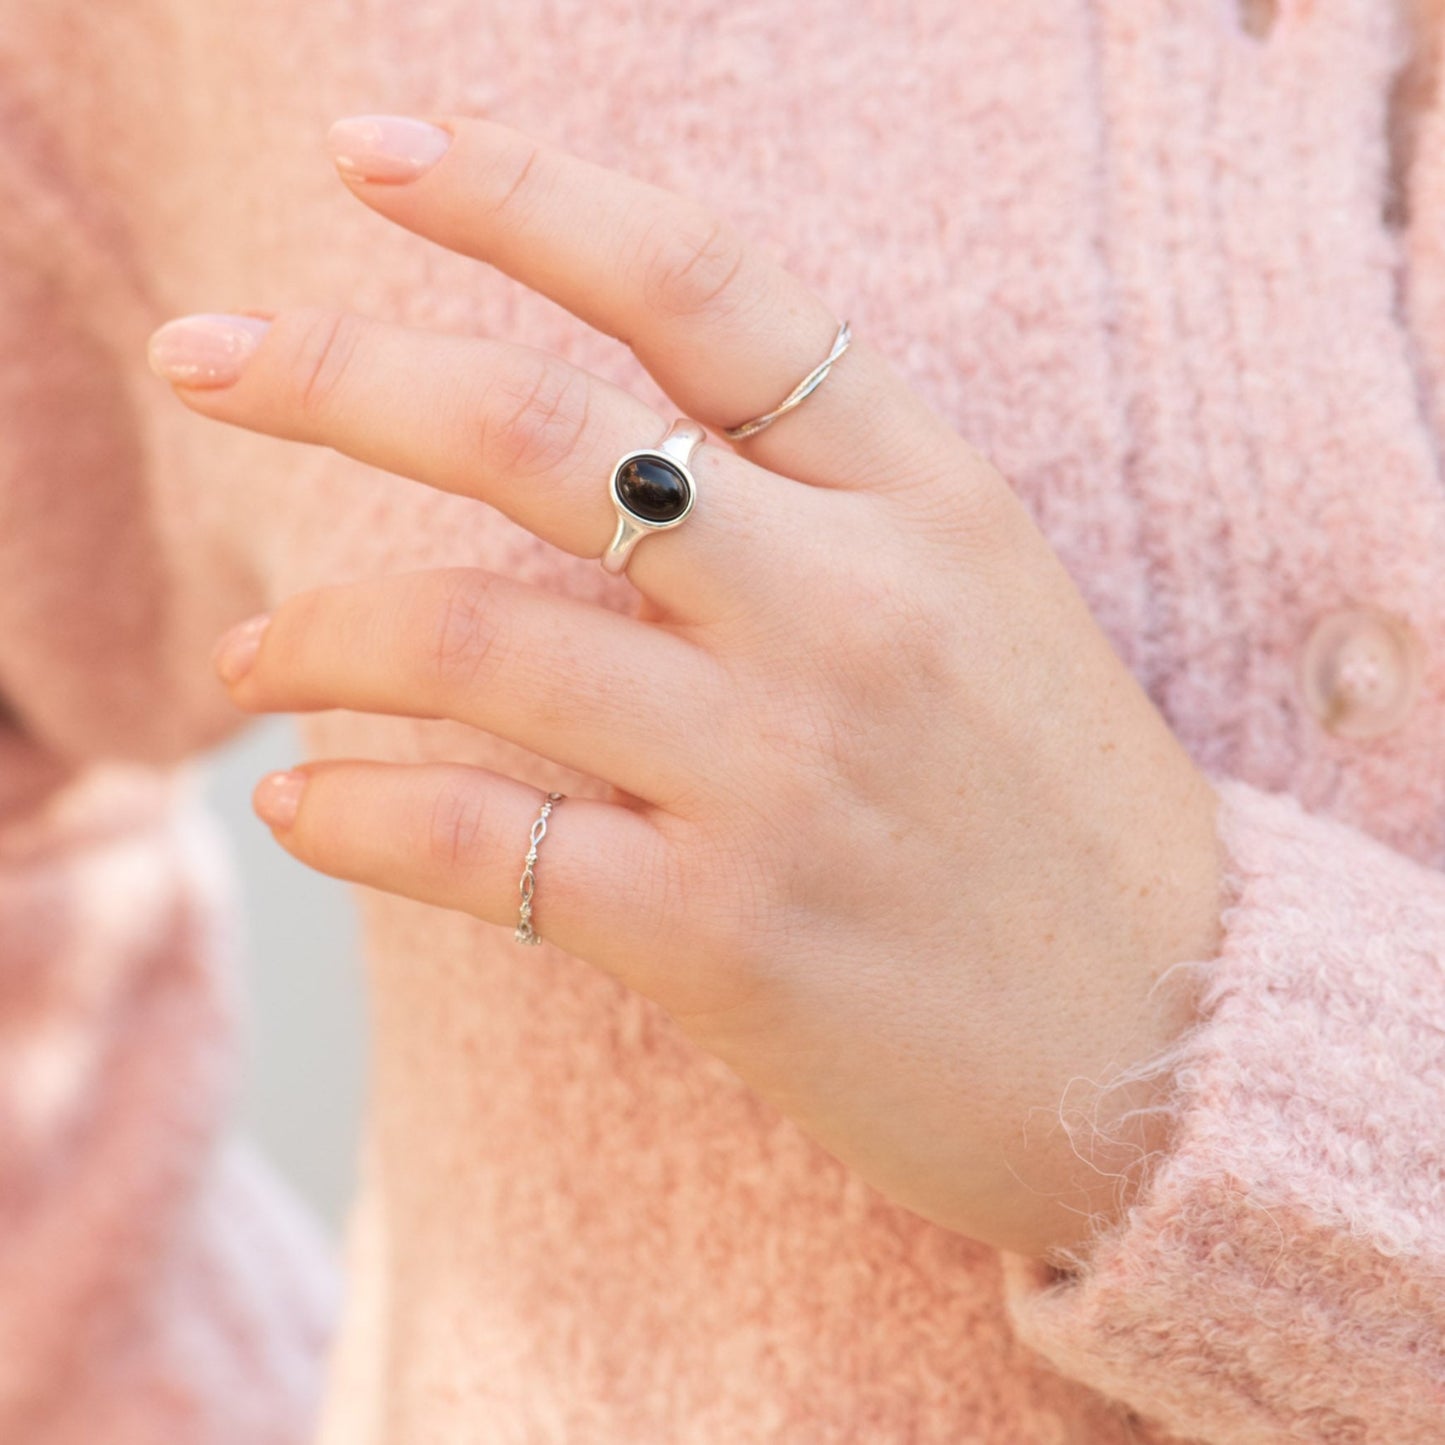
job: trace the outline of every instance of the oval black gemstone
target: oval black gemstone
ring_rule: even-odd
[[[623,505],[643,520],[654,522],[675,521],[686,509],[691,495],[687,479],[678,468],[656,456],[629,459],[619,470],[616,483],[617,494]]]

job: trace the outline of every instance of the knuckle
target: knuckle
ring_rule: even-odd
[[[333,406],[361,343],[364,326],[360,318],[344,311],[314,309],[301,312],[295,318],[295,329],[288,366],[289,387],[299,414],[306,420],[315,421],[324,417]]]
[[[481,861],[489,835],[490,817],[486,789],[459,772],[447,773],[437,785],[424,823],[423,855],[430,867],[439,871],[469,870]]]
[[[426,659],[428,690],[440,697],[461,696],[483,686],[498,666],[500,630],[492,580],[485,572],[461,570],[442,574],[439,592],[425,598],[418,625],[424,639],[413,655]]]
[[[890,698],[902,701],[933,694],[947,685],[956,668],[959,643],[956,620],[944,605],[916,583],[890,569],[852,575],[841,603],[833,608],[834,626],[842,630],[832,644],[821,655],[830,664],[835,684],[850,701],[877,709],[886,706]]]
[[[503,216],[515,223],[535,201],[543,189],[542,181],[544,168],[545,147],[540,143],[521,136],[500,153],[496,165],[496,182],[495,199],[490,202],[491,217],[494,222]]]
[[[961,462],[952,458],[948,471],[934,472],[919,468],[920,483],[908,494],[907,509],[911,523],[924,531],[933,547],[953,559],[966,558],[972,568],[1008,553],[1027,514],[1005,477],[982,457],[967,453]]]
[[[540,358],[522,375],[494,381],[484,402],[481,447],[486,468],[514,477],[533,478],[561,470],[578,453],[589,424],[592,400],[590,383],[586,373],[554,358]]]
[[[711,771],[709,810],[734,821],[729,833],[735,853],[795,854],[797,838],[826,836],[828,824],[822,813],[837,810],[837,796],[831,796],[825,742],[831,724],[818,713],[826,698],[803,700],[800,689],[792,680],[780,688],[765,685],[762,696],[719,707],[733,740],[711,754],[719,763]]]
[[[925,676],[936,670],[936,664],[947,655],[949,627],[941,608],[917,585],[887,569],[875,575],[866,573],[856,578],[848,593],[848,609],[857,620],[854,648],[877,667],[888,667],[906,680],[915,674]]]
[[[957,563],[940,564],[931,552],[918,553],[914,528],[900,526],[887,512],[879,512],[871,499],[866,499],[861,511],[844,518],[840,530],[826,529],[819,536],[817,554],[806,559],[804,584],[796,590],[806,601],[802,615],[794,614],[793,626],[801,625],[811,642],[806,652],[811,661],[844,684],[855,678],[876,678],[887,688],[926,682],[949,669],[957,647],[962,624],[957,589],[951,582]],[[855,560],[844,570],[831,565],[831,557],[852,550]],[[860,550],[855,543],[860,534],[870,538],[870,545]]]
[[[736,282],[744,266],[747,252],[742,237],[730,223],[703,211],[687,212],[680,217],[670,214],[649,232],[644,242],[641,266],[643,299],[650,309],[668,319],[687,320],[706,313],[727,313],[741,300]]]
[[[865,556],[843,573],[829,577],[810,575],[804,611],[791,616],[792,642],[783,661],[768,673],[772,701],[763,715],[748,720],[754,732],[766,741],[770,755],[789,760],[789,771],[777,783],[790,791],[794,807],[815,825],[825,828],[826,787],[818,798],[810,798],[809,783],[820,776],[832,788],[845,781],[868,792],[876,783],[884,740],[906,736],[911,713],[924,718],[928,708],[952,708],[969,690],[961,673],[975,661],[967,636],[968,614],[953,592],[891,559]]]
[[[708,920],[703,932],[715,960],[726,960],[734,988],[743,983],[756,984],[764,976],[797,919],[799,910],[827,893],[819,875],[827,850],[799,850],[797,839],[826,837],[837,828],[838,799],[824,787],[821,770],[802,760],[796,734],[789,741],[790,757],[768,772],[763,798],[745,801],[712,836],[704,853],[705,862],[690,880],[689,916]]]

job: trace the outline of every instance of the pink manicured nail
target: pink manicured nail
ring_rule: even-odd
[[[404,116],[366,115],[346,118],[333,123],[325,139],[334,163],[345,175],[360,180],[395,184],[413,180],[437,162],[451,144],[452,133],[432,124]]]
[[[222,635],[213,649],[212,662],[217,673],[226,684],[233,685],[239,681],[250,671],[259,650],[263,635],[271,619],[271,613],[261,613],[237,624]]]
[[[253,805],[259,817],[271,827],[285,829],[292,826],[298,813],[301,799],[307,780],[304,774],[294,771],[267,774],[256,786],[253,796]]]
[[[250,316],[202,312],[167,322],[150,335],[148,346],[148,360],[153,371],[169,381],[197,387],[224,387],[236,381],[270,325],[268,320]]]

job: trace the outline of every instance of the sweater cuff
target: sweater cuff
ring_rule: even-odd
[[[1293,798],[1229,778],[1212,778],[1220,798],[1218,829],[1226,867],[1221,951],[1213,959],[1179,965],[1198,974],[1198,1013],[1189,1030],[1138,1072],[1165,1079],[1170,1145],[1147,1161],[1133,1206],[1078,1247],[1045,1261],[1002,1251],[1004,1303],[1018,1338],[1055,1366],[1176,1435],[1217,1442],[1438,1440],[1445,1415],[1445,877],[1345,823],[1309,813]]]

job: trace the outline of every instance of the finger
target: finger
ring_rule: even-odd
[[[354,458],[442,489],[488,501],[533,533],[579,556],[600,557],[611,542],[618,518],[608,490],[611,471],[624,452],[659,444],[668,426],[651,408],[613,385],[548,353],[493,339],[440,334],[330,310],[298,307],[269,321],[204,315],[178,318],[156,330],[149,345],[153,366],[174,383],[177,394],[195,412],[273,435],[329,446]],[[789,569],[783,529],[757,530],[756,516],[783,517],[808,505],[805,492],[720,446],[703,444],[689,464],[698,486],[695,506],[682,524],[641,539],[627,567],[637,588],[672,615],[699,621],[735,612]],[[249,333],[250,352],[237,372],[197,371],[197,349]]]
[[[806,284],[743,239],[736,229],[696,201],[550,147],[504,124],[472,117],[430,116],[424,122],[398,117],[353,117],[335,124],[327,137],[338,168],[360,198],[390,219],[461,254],[484,260],[562,305],[593,326],[625,341],[664,390],[682,409],[718,431],[771,411],[829,352],[841,319]],[[816,485],[885,489],[907,483],[910,463],[935,468],[930,447],[952,457],[967,449],[864,337],[856,337],[822,385],[804,403],[739,446],[762,465]],[[442,157],[406,184],[388,148],[390,138],[412,154],[429,121],[454,137]]]
[[[298,712],[334,708],[455,720],[491,732],[578,771],[607,781],[640,799],[665,807],[696,788],[698,756],[711,754],[709,738],[723,686],[712,658],[700,648],[660,627],[480,569],[448,567],[310,589],[283,602],[260,629],[256,619],[237,628],[218,646],[218,666],[236,704],[251,710]]]
[[[320,872],[477,917],[513,930],[519,919],[521,874],[543,796],[536,788],[487,769],[451,763],[401,764],[342,759],[310,762],[259,781],[253,806],[288,851]],[[533,867],[532,926],[544,940],[618,974],[634,988],[650,982],[640,975],[641,961],[654,953],[675,860],[664,837],[642,812],[598,800],[568,796],[552,807]]]

